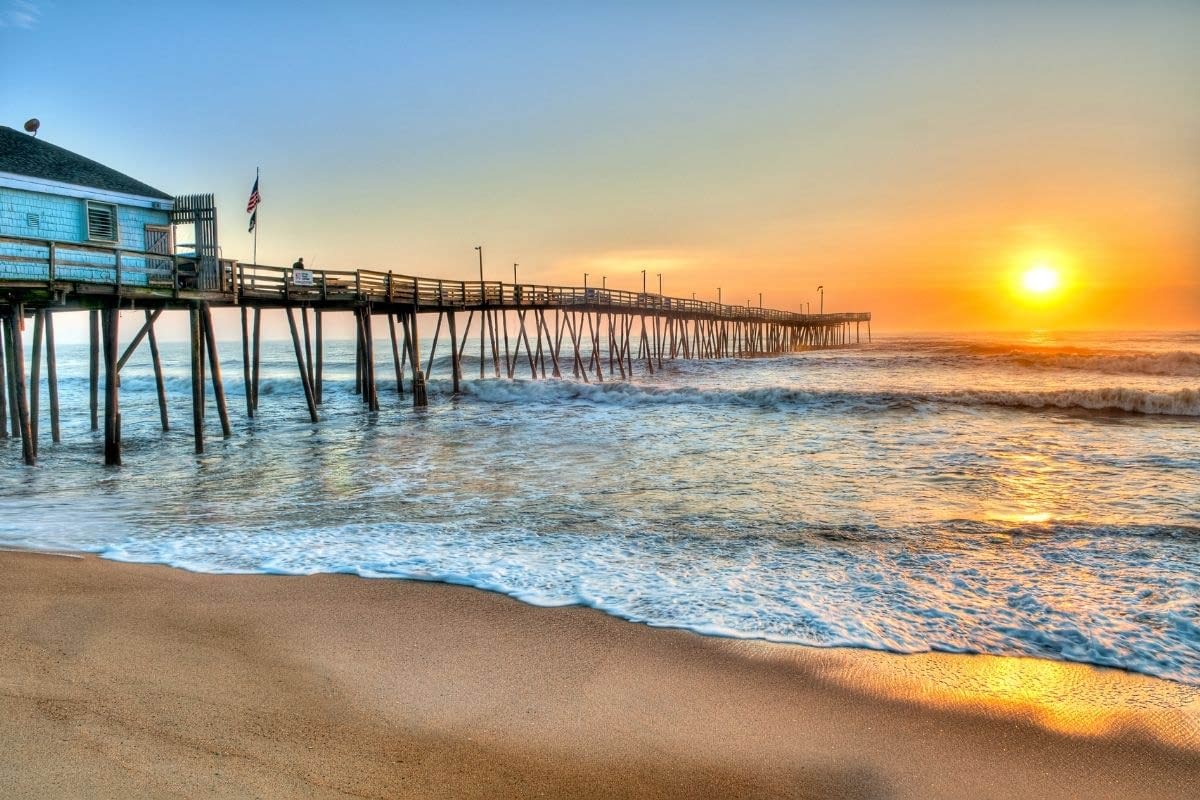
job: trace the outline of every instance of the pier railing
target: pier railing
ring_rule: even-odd
[[[0,235],[0,282],[25,286],[43,284],[49,288],[68,283],[114,287],[118,292],[126,288],[178,292],[190,290],[201,290],[233,293],[234,260],[219,259],[214,276],[203,274],[201,259],[183,254],[171,254],[104,244],[90,244]]]
[[[331,302],[351,304],[382,303],[409,305],[421,310],[554,308],[589,309],[638,314],[664,314],[744,321],[829,325],[870,320],[870,313],[807,314],[600,287],[578,287],[492,281],[461,281],[420,277],[376,270],[300,269],[219,260],[212,275],[199,258],[185,254],[167,254],[104,244],[85,244],[0,235],[0,284],[54,288],[67,283],[111,287],[117,294],[133,292],[156,296],[201,293],[209,300],[236,303],[243,299],[279,304]]]
[[[867,313],[808,314],[674,297],[652,293],[593,287],[577,287],[492,281],[463,281],[426,278],[372,270],[298,269],[238,263],[236,280],[242,297],[296,302],[338,300],[369,301],[410,305],[425,309],[511,308],[588,308],[621,310],[633,313],[662,313],[687,314],[716,318],[792,323],[817,322],[833,324],[869,320]]]

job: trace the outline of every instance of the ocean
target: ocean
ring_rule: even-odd
[[[44,391],[38,467],[21,467],[19,441],[0,441],[0,547],[65,549],[213,573],[351,573],[369,578],[441,580],[501,592],[536,605],[580,604],[650,625],[808,645],[1028,656],[1109,665],[1200,686],[1200,333],[1044,334],[1021,336],[879,336],[868,346],[747,360],[677,361],[631,383],[475,379],[479,361],[467,355],[463,393],[451,396],[446,356],[438,357],[424,411],[394,393],[388,343],[378,344],[381,411],[370,414],[353,393],[353,343],[328,342],[322,422],[309,424],[290,342],[267,342],[258,417],[245,418],[239,344],[220,345],[235,436],[223,441],[209,391],[207,453],[193,455],[187,345],[163,344],[173,431],[162,434],[145,344],[121,375],[124,468],[102,467],[101,434],[88,430],[86,345],[58,347],[64,442],[51,446]]]

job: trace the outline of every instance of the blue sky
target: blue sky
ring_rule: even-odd
[[[43,137],[174,193],[217,192],[226,255],[250,258],[244,203],[257,165],[263,170],[259,255],[262,262],[391,268],[421,275],[464,277],[474,272],[474,244],[484,243],[492,278],[510,275],[515,260],[529,281],[578,282],[584,270],[633,287],[642,265],[665,272],[668,292],[754,296],[766,288],[768,305],[795,307],[824,282],[833,308],[896,308],[891,319],[904,328],[931,321],[923,298],[941,297],[937,307],[977,308],[1006,260],[1037,247],[1061,250],[1094,267],[1098,292],[1118,290],[1150,266],[1177,295],[1198,255],[1187,227],[1196,220],[1200,129],[1200,4],[1192,3],[583,3],[458,4],[306,3],[111,4],[0,0],[0,125],[40,117]],[[1177,319],[1197,309],[1171,306]]]

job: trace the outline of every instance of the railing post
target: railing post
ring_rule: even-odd
[[[56,243],[53,241],[48,241],[48,283],[52,286],[56,279]]]
[[[179,271],[179,259],[178,254],[172,254],[172,289],[174,298],[178,298],[180,290]]]
[[[393,302],[393,292],[394,278],[392,270],[389,269],[387,279],[387,291],[386,296],[389,303]]]
[[[355,274],[355,286],[356,300],[361,299],[362,294],[361,287],[361,271],[356,269]]]
[[[245,281],[244,270],[244,264],[239,261],[238,264],[238,280],[237,295],[240,301],[244,300]]]
[[[444,306],[444,299],[443,280],[439,278],[438,283],[438,302],[439,306]]]
[[[121,251],[118,249],[114,251],[115,255],[115,266],[116,288],[117,293],[119,293],[122,285],[122,262]]]

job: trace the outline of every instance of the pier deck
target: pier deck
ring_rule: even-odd
[[[651,375],[668,360],[749,357],[858,344],[864,323],[870,341],[870,312],[807,314],[612,289],[425,278],[375,270],[296,269],[100,246],[0,236],[0,300],[7,381],[0,381],[0,436],[21,437],[24,462],[34,465],[37,453],[38,391],[44,347],[53,442],[60,441],[53,319],[60,312],[87,310],[91,315],[90,402],[93,429],[99,429],[99,387],[104,386],[105,463],[120,464],[119,370],[144,339],[149,341],[156,375],[163,430],[170,428],[154,324],[164,310],[188,310],[191,319],[192,409],[196,452],[203,452],[206,371],[210,377],[224,437],[232,434],[211,317],[213,307],[240,307],[246,411],[251,418],[257,413],[262,313],[280,309],[286,314],[311,421],[318,422],[323,388],[323,313],[353,313],[358,334],[356,391],[371,412],[379,409],[373,322],[382,317],[388,326],[398,392],[404,395],[406,371],[414,406],[427,405],[426,387],[445,321],[454,391],[458,391],[472,324],[478,319],[480,379],[490,372],[496,377],[573,378],[585,381],[630,380],[638,369]],[[118,355],[119,311],[142,309],[146,319],[122,355]],[[437,324],[423,369],[417,322],[420,314],[437,315]],[[26,382],[23,331],[26,316],[35,320],[30,377]],[[468,315],[460,338],[458,324],[461,313]]]

